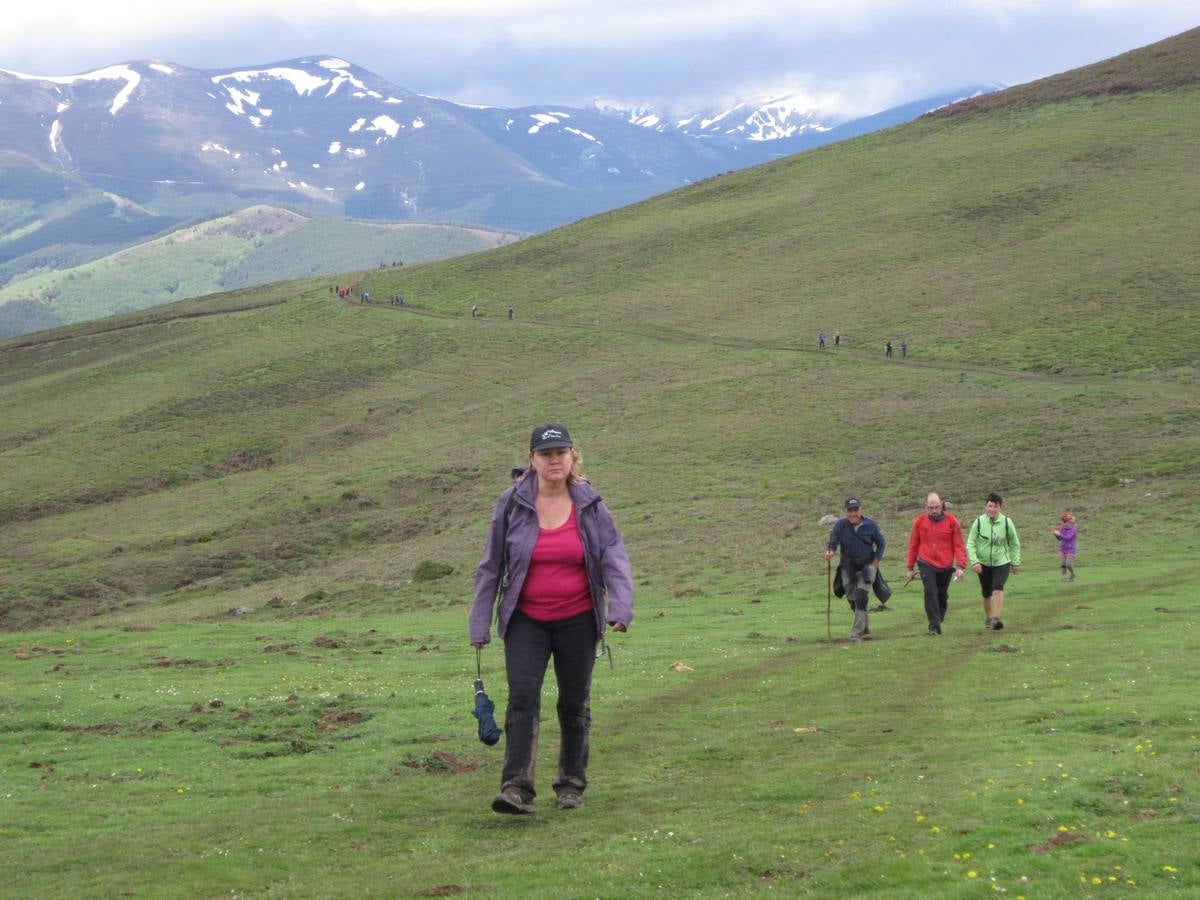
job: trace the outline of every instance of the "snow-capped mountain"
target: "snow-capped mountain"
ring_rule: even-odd
[[[693,181],[831,140],[838,128],[786,97],[669,119],[656,111],[544,106],[515,109],[471,107],[413,93],[341,58],[307,57],[267,65],[215,70],[193,69],[161,61],[134,61],[71,76],[37,76],[0,71],[0,198],[25,202],[28,214],[0,219],[6,234],[33,226],[38,204],[73,191],[103,191],[124,219],[193,216],[267,202],[365,218],[453,220],[536,231],[639,200]],[[0,246],[0,267],[38,243],[30,234]]]
[[[835,117],[823,117],[802,99],[792,95],[767,99],[743,100],[728,108],[674,112],[652,107],[641,107],[628,110],[612,108],[612,112],[626,115],[629,123],[661,133],[678,133],[711,140],[728,145],[736,145],[742,141],[768,142],[810,133],[821,133],[844,121]]]

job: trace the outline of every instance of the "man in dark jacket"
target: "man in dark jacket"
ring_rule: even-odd
[[[826,559],[831,559],[837,549],[841,551],[839,567],[846,596],[854,611],[854,620],[849,641],[871,640],[867,609],[868,597],[885,549],[885,539],[881,529],[875,521],[863,515],[860,500],[851,496],[843,503],[846,515],[834,524],[827,546]]]

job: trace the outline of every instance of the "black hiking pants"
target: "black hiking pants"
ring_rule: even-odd
[[[590,686],[597,639],[596,620],[592,611],[559,621],[537,621],[517,610],[508,624],[505,637],[505,658],[509,693],[505,721],[505,756],[500,789],[514,787],[529,801],[536,795],[534,777],[540,722],[541,689],[548,664],[552,658],[558,687],[557,710],[561,734],[558,771],[554,786],[556,791],[569,786],[582,792],[586,787],[590,724]]]
[[[918,567],[924,591],[924,605],[930,629],[939,628],[947,613],[948,607],[948,590],[955,568],[939,569],[926,562],[918,560]]]

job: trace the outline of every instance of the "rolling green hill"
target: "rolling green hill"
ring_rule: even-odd
[[[284,576],[320,590],[345,559],[379,556],[378,565],[358,564],[366,582],[389,584],[429,556],[467,567],[476,551],[477,511],[514,461],[527,422],[545,417],[572,421],[611,472],[604,478],[659,512],[646,521],[667,573],[695,546],[744,528],[752,497],[767,537],[723,548],[710,564],[771,568],[794,553],[799,502],[825,509],[847,489],[874,495],[891,509],[905,509],[932,483],[963,499],[990,487],[1062,500],[1133,477],[1189,478],[1195,474],[1199,256],[1193,252],[1200,159],[1196,85],[1154,88],[1130,94],[1075,97],[972,116],[938,117],[721,178],[498,250],[430,265],[364,271],[354,283],[380,297],[406,293],[410,309],[351,307],[330,299],[326,282],[279,284],[220,302],[270,304],[236,314],[171,319],[209,310],[203,302],[163,308],[137,328],[138,317],[75,329],[72,339],[11,342],[3,355],[6,540],[27,548],[29,558],[10,568],[3,590],[13,623],[39,620],[46,595],[67,612],[79,596],[116,606],[249,590],[257,598]],[[433,488],[442,445],[466,456],[474,476]],[[46,540],[46,529],[95,534],[101,520],[115,537],[89,540],[65,556]],[[812,354],[821,328],[842,333],[844,353]],[[912,347],[904,364],[882,358],[888,337]],[[244,472],[244,458],[271,461]],[[181,502],[194,515],[175,522]],[[738,461],[735,478],[719,460]]]
[[[311,275],[332,275],[349,269],[428,261],[486,249],[517,239],[517,234],[467,226],[369,223],[332,217],[314,217],[261,205],[175,230],[164,236],[74,267],[41,268],[25,273],[0,290],[0,335],[6,336],[143,309],[179,299]]]
[[[1200,83],[1142,76],[1135,89],[1097,93],[1071,72],[1018,103],[940,116],[717,179],[486,253],[339,277],[380,298],[404,292],[407,308],[341,302],[316,278],[239,291],[0,342],[0,671],[13,680],[0,724],[22,747],[1,764],[16,784],[6,835],[28,852],[30,883],[51,894],[65,868],[90,892],[152,892],[170,870],[181,895],[239,892],[288,896],[466,892],[558,897],[565,877],[585,896],[800,894],[898,896],[1060,896],[1110,883],[1184,895],[1200,886],[1194,853],[1196,725],[1183,697],[1195,627],[1200,456],[1199,327]],[[529,826],[481,819],[497,763],[470,746],[465,611],[489,513],[535,422],[568,423],[590,475],[614,511],[635,565],[639,613],[614,673],[597,674],[597,801],[568,828],[550,813]],[[933,488],[967,521],[995,489],[1022,530],[1027,572],[1012,588],[1004,647],[978,635],[975,584],[955,585],[951,640],[903,640],[923,630],[915,588],[899,595],[875,645],[838,652],[825,647],[824,516],[856,493],[891,539],[885,571],[899,583],[907,526]],[[1057,586],[1051,525],[1066,508],[1081,519],[1081,586]],[[86,836],[44,803],[46,786],[105,810]],[[1170,51],[1200,61],[1200,29]],[[817,351],[820,330],[841,332],[843,349]],[[1147,69],[1151,47],[1108,66]],[[886,339],[908,341],[908,358],[884,358]],[[223,694],[244,725],[210,704]],[[452,571],[425,581],[429,561]]]

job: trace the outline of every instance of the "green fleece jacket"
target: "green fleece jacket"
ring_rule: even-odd
[[[1021,554],[1019,538],[1015,526],[1009,518],[1001,513],[994,522],[985,514],[978,517],[972,524],[967,541],[969,565],[981,564],[990,567],[995,567],[1010,563],[1014,566],[1021,565]]]

